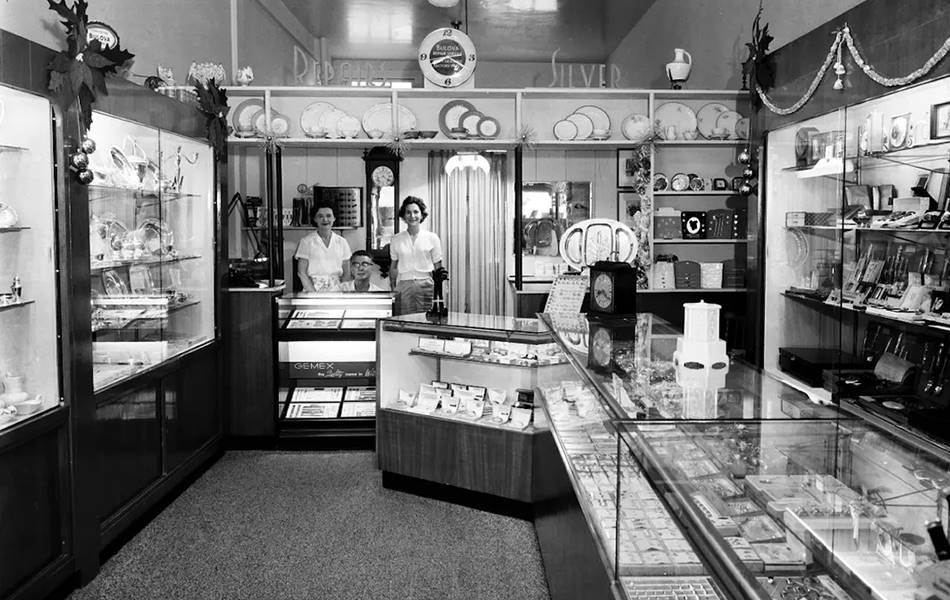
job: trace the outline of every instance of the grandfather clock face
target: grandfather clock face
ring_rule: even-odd
[[[383,148],[378,147],[368,151],[364,155],[366,174],[367,240],[366,247],[370,252],[380,251],[387,246],[398,229],[399,221],[397,213],[399,203],[398,188],[399,159]]]

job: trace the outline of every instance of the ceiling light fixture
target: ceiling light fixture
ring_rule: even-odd
[[[459,0],[427,0],[430,4],[436,7],[443,8],[448,8],[456,6],[459,2]]]

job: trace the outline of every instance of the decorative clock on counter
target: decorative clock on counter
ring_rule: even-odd
[[[601,315],[636,314],[636,271],[628,262],[598,261],[590,267],[590,291],[589,316]]]
[[[467,34],[458,29],[449,27],[434,30],[424,38],[419,48],[418,59],[421,71],[427,80],[438,86],[446,88],[455,88],[467,82],[473,76],[477,63],[477,56],[474,44]]]

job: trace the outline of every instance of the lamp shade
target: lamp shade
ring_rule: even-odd
[[[487,175],[490,170],[490,165],[487,159],[477,152],[458,152],[448,160],[445,166],[446,174],[451,175],[455,170],[480,169]]]

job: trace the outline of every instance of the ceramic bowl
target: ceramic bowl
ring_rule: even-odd
[[[370,138],[374,139],[378,139],[382,137],[383,137],[383,131],[378,129],[372,129],[367,132]]]
[[[437,135],[437,131],[433,130],[423,130],[419,132],[419,137],[423,139],[429,139],[433,138]]]
[[[710,134],[712,139],[721,140],[726,139],[729,135],[729,131],[725,128],[720,127],[716,127],[711,130]]]
[[[420,136],[420,132],[417,130],[408,130],[403,132],[403,138],[406,139],[416,139]]]
[[[33,414],[39,411],[42,407],[42,399],[31,399],[16,404],[15,407],[18,415],[23,416]]]
[[[451,137],[457,139],[461,139],[468,138],[469,134],[468,130],[462,127],[458,127],[452,128],[449,131]]]

